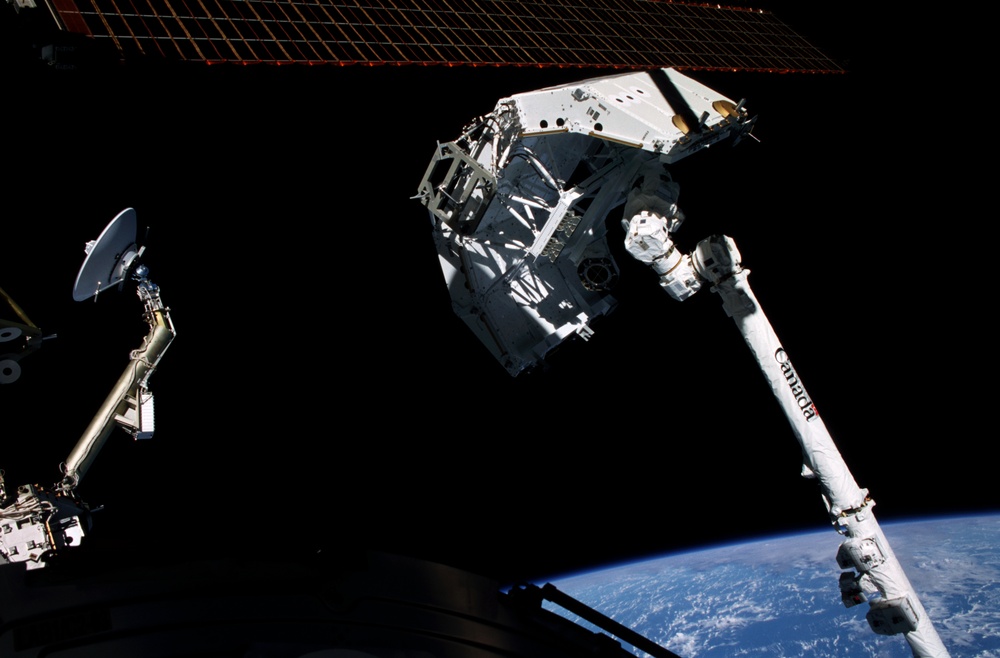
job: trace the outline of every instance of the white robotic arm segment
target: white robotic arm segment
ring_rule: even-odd
[[[699,242],[691,256],[680,255],[668,236],[665,220],[643,210],[630,219],[626,247],[634,257],[654,267],[669,257],[672,263],[688,263],[697,277],[711,284],[711,290],[721,296],[725,311],[735,322],[768,381],[798,440],[806,462],[802,471],[819,480],[824,501],[836,530],[846,537],[836,557],[841,568],[855,570],[842,572],[840,584],[842,598],[847,608],[866,600],[871,605],[866,619],[877,634],[904,634],[917,658],[947,658],[948,654],[875,519],[872,510],[874,502],[855,481],[790,360],[759,304],[747,281],[749,270],[742,268],[742,259],[733,239],[723,235],[712,236]],[[658,269],[663,286],[667,276]]]
[[[651,266],[660,278],[660,284],[669,295],[678,301],[683,301],[701,289],[702,282],[697,273],[690,257],[679,250],[670,237],[672,220],[646,210],[642,210],[627,221],[625,245],[627,251],[638,260]]]

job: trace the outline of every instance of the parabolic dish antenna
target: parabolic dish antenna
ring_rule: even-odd
[[[83,301],[96,295],[100,292],[121,283],[128,275],[130,270],[145,249],[136,246],[137,225],[136,214],[133,208],[127,208],[119,213],[105,228],[97,240],[87,242],[85,249],[87,255],[75,282],[73,296],[76,301]]]

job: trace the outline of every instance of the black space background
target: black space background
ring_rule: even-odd
[[[21,379],[0,389],[0,461],[9,485],[56,482],[63,461],[147,332],[135,293],[107,291],[95,302],[74,302],[70,294],[88,242],[126,206],[137,210],[151,279],[160,285],[178,334],[150,382],[157,403],[157,434],[140,443],[116,430],[77,490],[98,512],[85,550],[157,560],[241,554],[280,559],[373,547],[435,560],[508,581],[538,580],[577,570],[748,537],[829,526],[815,483],[801,479],[798,444],[735,327],[708,290],[680,305],[663,295],[645,267],[624,261],[619,310],[599,323],[590,342],[564,346],[543,373],[511,379],[451,312],[424,208],[412,199],[435,146],[508,94],[603,74],[599,71],[398,67],[325,69],[156,66],[54,71],[33,62],[30,44],[8,21],[5,37],[6,110],[0,284],[52,340],[22,362]],[[852,3],[763,3],[843,64],[847,75],[785,75],[688,72],[756,112],[758,142],[711,149],[677,165],[686,247],[715,232],[734,236],[759,298],[860,486],[870,489],[881,521],[998,509],[991,452],[994,349],[989,315],[988,251],[969,152],[976,150],[955,79],[911,62],[924,33]],[[831,564],[838,543],[831,529]]]

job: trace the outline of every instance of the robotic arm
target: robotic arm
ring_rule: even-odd
[[[76,301],[85,300],[112,286],[122,286],[127,279],[137,282],[137,294],[144,304],[144,317],[150,328],[140,348],[132,351],[130,360],[117,382],[62,466],[63,479],[50,488],[33,485],[19,486],[13,501],[8,495],[0,471],[0,562],[24,562],[28,570],[44,567],[47,560],[62,550],[78,545],[90,528],[90,507],[79,498],[75,489],[115,427],[122,427],[136,439],[151,439],[154,429],[153,398],[147,383],[175,335],[168,309],[162,304],[159,287],[147,278],[148,269],[137,262],[145,248],[137,248],[134,242],[136,219],[132,208],[123,211],[109,224],[98,240],[86,244],[87,257],[78,277],[74,292]]]
[[[150,329],[140,348],[132,351],[130,361],[98,412],[94,417],[63,466],[63,478],[58,488],[67,493],[74,489],[115,427],[120,426],[132,435],[134,439],[152,439],[154,428],[153,396],[147,383],[175,335],[169,311],[162,303],[158,286],[146,278],[148,272],[145,266],[139,265],[133,277],[138,281],[137,292],[145,307],[144,317]]]
[[[874,632],[885,635],[904,634],[917,658],[945,658],[949,655],[871,511],[875,504],[866,491],[858,486],[833,441],[812,400],[748,284],[748,274],[734,241],[727,236],[713,236],[701,241],[690,255],[681,253],[670,239],[681,215],[672,204],[664,216],[659,208],[637,210],[642,205],[641,194],[632,194],[625,211],[635,213],[622,222],[628,233],[624,244],[631,255],[655,269],[662,287],[679,302],[693,295],[707,282],[720,297],[727,315],[733,319],[769,383],[800,444],[804,456],[803,475],[818,480],[834,528],[845,537],[836,558],[841,569],[840,585],[843,603],[848,607],[867,601],[871,607],[866,617]]]

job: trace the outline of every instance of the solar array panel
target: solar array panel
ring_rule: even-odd
[[[144,56],[206,63],[375,65],[398,64],[558,67],[593,67],[619,69],[645,69],[661,67],[696,70],[839,72],[841,67],[769,12],[755,9],[653,0],[290,0],[45,0],[64,29],[113,46],[123,58]]]

